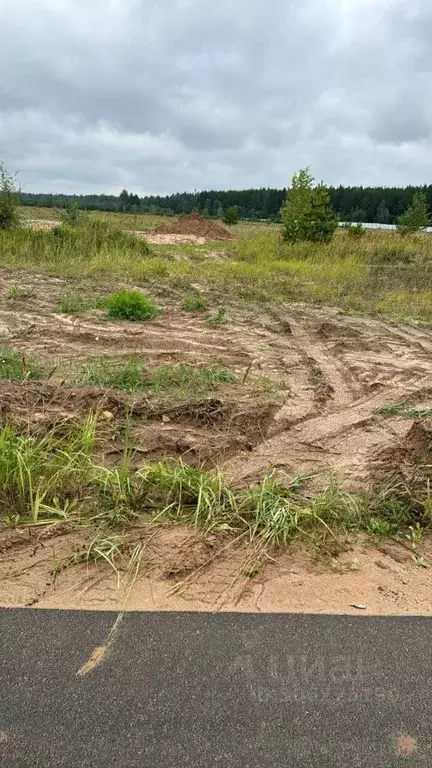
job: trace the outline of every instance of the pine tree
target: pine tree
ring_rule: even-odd
[[[234,225],[238,223],[238,216],[237,209],[234,207],[229,207],[225,212],[223,218],[224,223],[228,225]]]
[[[329,192],[326,186],[322,183],[314,187],[314,180],[308,168],[301,170],[293,176],[291,187],[281,211],[281,216],[283,224],[283,239],[292,243],[299,241],[330,242],[337,227],[337,217],[332,207]]]
[[[376,215],[376,222],[383,224],[390,224],[390,214],[385,202],[384,198],[380,203],[377,208]]]
[[[430,224],[430,217],[427,199],[425,192],[418,192],[414,194],[411,205],[407,208],[405,212],[398,217],[397,224],[399,232],[402,234],[414,233],[426,227]]]

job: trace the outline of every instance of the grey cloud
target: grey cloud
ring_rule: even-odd
[[[315,175],[332,183],[412,183],[428,181],[432,171],[431,134],[432,116],[427,102],[432,56],[427,37],[432,28],[430,0],[296,0],[221,0],[212,4],[204,0],[70,0],[3,0],[0,12],[0,157],[13,169],[20,168],[22,185],[28,190],[117,191],[123,185],[142,193],[162,193],[194,188],[286,185],[291,174],[302,165],[310,164]]]

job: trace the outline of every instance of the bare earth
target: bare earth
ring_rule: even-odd
[[[68,418],[78,419],[90,409],[101,405],[120,421],[126,402],[133,409],[132,437],[138,463],[168,456],[211,467],[218,463],[234,486],[255,483],[272,468],[276,468],[281,482],[300,473],[313,473],[316,488],[324,487],[334,475],[347,490],[358,491],[392,474],[402,476],[432,441],[431,419],[382,418],[375,413],[378,407],[408,399],[414,407],[432,407],[432,331],[342,315],[335,310],[296,305],[264,311],[230,308],[227,324],[209,327],[202,314],[188,314],[169,307],[161,318],[146,324],[109,322],[100,310],[79,317],[52,313],[61,296],[67,293],[94,293],[89,284],[0,272],[0,337],[27,356],[34,354],[54,367],[49,382],[0,383],[0,422],[12,418],[40,430]],[[346,541],[345,552],[319,560],[295,549],[264,559],[245,545],[172,527],[158,529],[146,546],[141,571],[118,589],[116,576],[107,568],[81,565],[63,571],[54,585],[51,573],[55,562],[86,543],[75,532],[38,530],[0,533],[0,604],[135,609],[238,610],[429,614],[432,608],[431,570],[415,566],[410,548],[390,543],[377,550],[364,542]],[[150,366],[182,361],[194,365],[217,363],[231,367],[245,384],[226,387],[214,395],[188,404],[161,405],[145,397],[67,385],[80,363],[96,356],[127,357],[134,355]],[[122,449],[113,433],[112,445],[103,460],[115,463]],[[21,299],[6,299],[13,283],[29,293]],[[421,553],[428,561],[432,547],[426,542]],[[275,391],[262,377],[276,381]],[[364,611],[351,605],[367,604]],[[139,527],[133,533],[140,540]]]
[[[144,230],[131,230],[129,233],[141,238],[152,244],[170,245],[177,244],[183,244],[191,243],[199,245],[205,244],[208,238],[194,234],[167,234],[155,232],[151,232]],[[25,223],[27,227],[40,230],[50,230],[59,225],[59,220],[37,219],[28,219]]]

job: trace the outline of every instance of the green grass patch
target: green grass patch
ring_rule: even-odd
[[[408,419],[420,419],[432,416],[432,408],[410,408],[406,403],[400,402],[402,403],[394,403],[388,404],[376,409],[375,413],[386,418],[396,417],[400,417]]]
[[[121,361],[112,361],[100,360],[88,364],[84,367],[77,383],[121,390],[132,393],[142,391],[147,391],[160,395],[169,396],[173,398],[186,398],[203,395],[216,389],[220,383],[237,384],[237,379],[233,372],[223,366],[207,366],[195,367],[185,364],[161,366],[152,368],[146,368],[137,360]]]
[[[132,321],[147,321],[157,316],[160,312],[155,306],[150,299],[135,291],[122,291],[111,295],[107,297],[108,316],[113,319],[118,319]]]
[[[12,381],[24,381],[30,379],[39,379],[43,377],[44,373],[43,367],[38,361],[33,358],[28,358],[21,352],[14,350],[6,350],[0,350],[0,379],[6,379]]]
[[[358,495],[348,494],[333,484],[321,492],[309,493],[305,477],[294,477],[281,485],[273,472],[254,487],[239,489],[229,485],[220,471],[207,472],[179,461],[143,465],[134,471],[128,462],[129,448],[125,443],[125,459],[120,467],[104,467],[96,460],[95,451],[98,445],[96,416],[89,416],[84,424],[64,426],[43,436],[21,435],[8,426],[0,428],[0,525],[41,525],[67,522],[96,529],[94,553],[105,551],[106,539],[116,536],[116,528],[124,531],[129,522],[144,516],[148,523],[173,521],[214,533],[224,532],[271,549],[283,547],[294,541],[304,541],[319,545],[344,533],[365,532],[380,536],[395,535],[409,541],[414,549],[424,533],[432,527],[432,503],[427,483],[411,491],[408,484],[390,483]],[[119,545],[117,555],[123,550]]]
[[[82,314],[91,309],[106,309],[108,300],[106,296],[96,296],[92,298],[87,298],[80,295],[71,293],[61,297],[58,306],[55,311],[64,314]]]

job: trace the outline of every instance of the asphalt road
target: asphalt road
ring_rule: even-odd
[[[377,768],[403,765],[432,767],[431,693],[432,619],[282,615],[163,613],[127,613],[112,632],[117,613],[6,609],[0,611],[0,766],[7,768],[143,768],[281,768]],[[101,663],[84,667],[93,656]]]

